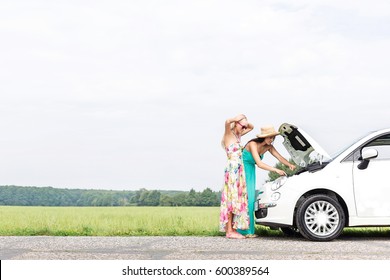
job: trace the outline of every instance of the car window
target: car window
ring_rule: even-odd
[[[364,147],[364,149],[369,148],[373,148],[377,150],[378,152],[378,157],[375,159],[384,160],[390,160],[390,134],[388,134],[377,138],[369,143]]]
[[[346,150],[352,145],[357,142],[366,137],[368,135],[365,135],[358,138],[353,141],[348,145],[346,146],[338,152],[334,154],[333,154],[331,158],[333,159],[337,157]],[[353,152],[353,153],[346,157],[343,161],[354,161],[359,159],[360,155],[360,149],[358,149]]]

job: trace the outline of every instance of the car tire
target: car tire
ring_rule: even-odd
[[[324,194],[315,194],[304,199],[298,207],[296,213],[295,219],[297,227],[302,236],[313,241],[330,241],[338,237],[341,233],[345,225],[345,216],[344,211],[337,199]]]

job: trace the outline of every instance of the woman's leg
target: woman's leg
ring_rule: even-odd
[[[233,215],[234,214],[230,213],[228,215],[228,221],[226,227],[226,236],[227,238],[238,239],[244,239],[245,237],[241,234],[236,231],[233,227]]]
[[[232,220],[233,216],[232,213],[229,213],[228,216],[228,220],[226,228],[226,234],[229,234],[233,232],[232,222],[233,218]]]

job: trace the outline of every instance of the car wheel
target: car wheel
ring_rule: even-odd
[[[296,214],[296,224],[299,231],[305,238],[315,241],[329,241],[338,237],[341,233],[345,224],[345,215],[343,209],[337,200],[327,195],[321,194],[317,194],[308,197],[298,206]]]
[[[299,235],[299,230],[297,228],[293,227],[280,227],[280,229],[283,233],[284,235],[289,236],[299,236],[300,234]]]

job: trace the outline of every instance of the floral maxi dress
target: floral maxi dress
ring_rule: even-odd
[[[247,229],[249,225],[247,192],[245,176],[242,159],[242,148],[239,141],[237,141],[226,148],[227,158],[227,164],[225,170],[224,184],[221,196],[220,220],[220,224],[219,228],[221,232],[226,232],[229,212],[233,214],[233,218],[232,225],[234,229]]]

